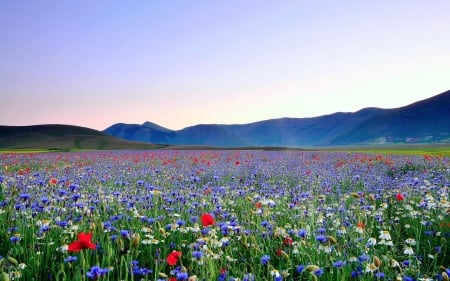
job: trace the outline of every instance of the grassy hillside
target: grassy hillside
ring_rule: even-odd
[[[129,141],[106,135],[102,132],[87,128],[68,125],[35,125],[33,126],[0,126],[0,149],[4,150],[27,149],[41,149],[61,151],[76,150],[99,150],[122,149],[153,149],[160,148],[163,146],[146,143]]]

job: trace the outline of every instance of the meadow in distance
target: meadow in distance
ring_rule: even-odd
[[[160,150],[156,151],[117,151],[50,153],[1,153],[0,159],[0,280],[153,280],[157,281],[196,280],[449,280],[450,272],[450,198],[450,157],[437,155],[402,155],[353,152],[193,150],[188,151]]]

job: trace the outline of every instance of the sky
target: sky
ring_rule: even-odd
[[[69,124],[103,130],[115,123],[142,123],[149,121],[174,130],[198,124],[241,124],[282,117],[312,117],[339,112],[353,112],[366,107],[395,108],[428,98],[450,89],[450,0],[312,1],[307,0],[285,1],[246,0],[94,1],[0,0],[0,125]]]

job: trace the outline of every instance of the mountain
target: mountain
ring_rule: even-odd
[[[171,143],[172,138],[176,136],[176,131],[173,131],[150,122],[146,122],[142,125],[136,124],[127,124],[121,123],[115,124],[104,130],[105,134],[128,140],[144,142],[157,143],[164,144]]]
[[[150,149],[160,147],[147,143],[130,141],[110,136],[100,131],[78,126],[55,124],[57,125],[43,125],[21,126],[0,126],[0,149],[20,149],[24,148],[31,149],[49,149],[60,150],[83,149]]]
[[[403,107],[391,109],[367,108],[351,113],[339,112],[332,114],[308,118],[286,118],[274,119],[245,124],[226,125],[222,124],[205,124],[188,127],[180,130],[171,130],[150,122],[142,124],[115,124],[104,130],[105,134],[129,140],[171,145],[193,145],[235,147],[258,146],[278,146],[301,147],[384,144],[405,143],[413,144],[422,143],[450,143],[450,90],[433,97]]]
[[[443,142],[450,142],[450,90],[439,95],[412,104],[401,108],[386,110],[359,124],[346,133],[341,135],[333,140],[333,144],[340,145],[350,143],[412,143]]]

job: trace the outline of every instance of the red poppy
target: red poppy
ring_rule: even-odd
[[[291,246],[293,243],[293,239],[290,237],[285,237],[283,240],[283,244],[287,246]]]
[[[279,258],[282,254],[282,250],[280,247],[278,250],[277,248],[276,254]]]
[[[68,251],[71,252],[79,252],[80,250],[87,249],[96,249],[96,245],[91,241],[93,233],[79,233],[78,236],[78,240],[72,243],[68,246]]]
[[[167,263],[171,266],[173,266],[177,264],[180,257],[181,257],[182,253],[183,252],[178,251],[174,251],[170,253],[166,259]]]
[[[258,209],[260,209],[262,207],[262,203],[258,201],[259,202],[255,203],[255,207]]]
[[[396,196],[397,201],[401,201],[405,199],[403,198],[405,198],[403,194],[399,193],[396,195]]]
[[[358,221],[357,223],[357,227],[361,228],[365,228],[365,224],[361,221]]]
[[[49,181],[49,184],[54,185],[56,185],[58,182],[59,181],[55,178],[51,178]]]
[[[201,219],[202,225],[206,227],[209,226],[213,225],[215,224],[215,220],[214,220],[213,216],[209,215],[211,214],[206,213],[202,215],[201,214]]]

